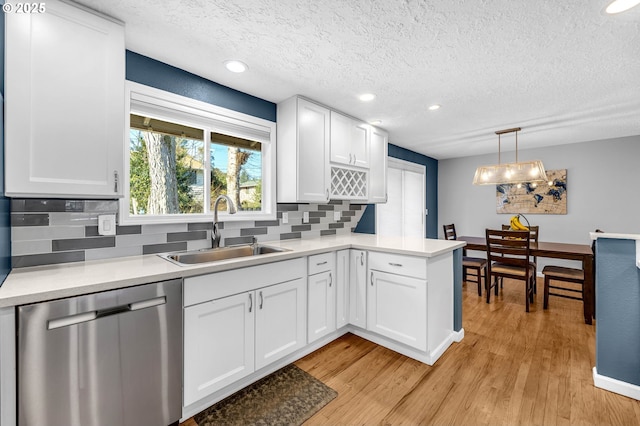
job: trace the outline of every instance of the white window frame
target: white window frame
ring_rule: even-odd
[[[120,199],[119,223],[123,225],[147,224],[208,222],[213,220],[213,212],[197,214],[137,215],[129,214],[130,191],[130,113],[143,113],[158,119],[176,122],[204,130],[204,154],[205,176],[210,176],[210,133],[216,132],[260,142],[262,149],[262,211],[240,211],[232,215],[221,211],[217,214],[219,221],[237,221],[272,220],[276,218],[276,123],[263,119],[130,81],[126,81],[125,89],[126,93],[124,149],[124,166],[123,187],[124,197]],[[206,178],[204,184],[204,209],[209,207],[210,179]]]

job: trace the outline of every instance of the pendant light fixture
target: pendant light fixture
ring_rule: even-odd
[[[478,166],[473,181],[473,185],[515,184],[529,182],[546,182],[547,178],[543,163],[539,160],[523,162],[518,162],[518,132],[522,129],[518,127],[509,129],[497,131],[499,148],[498,165]],[[516,146],[514,163],[501,163],[501,135],[515,132],[515,138]]]

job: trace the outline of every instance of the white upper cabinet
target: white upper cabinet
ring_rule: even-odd
[[[365,168],[369,168],[369,152],[370,138],[369,125],[331,110],[331,131],[330,154],[331,162],[336,163]]]
[[[277,105],[277,202],[329,202],[329,150],[330,128],[330,111],[322,106],[298,97],[293,97]]]
[[[362,203],[373,202],[386,202],[386,170],[387,134],[365,123],[298,96],[295,96],[278,104],[277,111],[277,201],[281,203],[292,202],[326,202],[330,199],[337,200],[349,200]],[[374,184],[373,193],[368,187]],[[375,177],[370,177],[372,173],[376,173]]]
[[[387,163],[388,141],[388,134],[384,131],[371,126],[370,139],[370,159],[369,186],[369,203],[386,203],[387,199]]]
[[[125,103],[124,99],[125,61],[124,27],[119,23],[86,10],[59,1],[47,0],[45,13],[20,14],[16,13],[6,14],[5,133],[5,148],[6,196],[78,196],[104,198],[113,198],[123,195],[119,180],[122,176],[125,129]]]

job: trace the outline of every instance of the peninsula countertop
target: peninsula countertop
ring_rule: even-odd
[[[285,248],[290,251],[238,258],[187,266],[179,266],[164,259],[155,254],[123,257],[101,260],[13,269],[0,288],[0,307],[14,306],[138,285],[148,283],[211,273],[291,259],[325,252],[351,248],[431,258],[447,253],[464,246],[466,242],[430,239],[391,237],[383,237],[367,234],[350,234],[341,236],[327,236],[311,239],[272,241],[266,241],[262,244]]]

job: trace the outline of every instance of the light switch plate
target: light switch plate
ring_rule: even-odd
[[[283,212],[282,215],[282,224],[287,224],[289,221],[289,216],[288,212]]]
[[[105,215],[98,215],[98,231],[99,235],[116,235],[116,214],[107,214]]]
[[[341,212],[337,211],[334,211],[334,219],[335,221],[339,221],[341,218]]]
[[[303,223],[308,223],[309,221],[309,212],[303,212]]]

